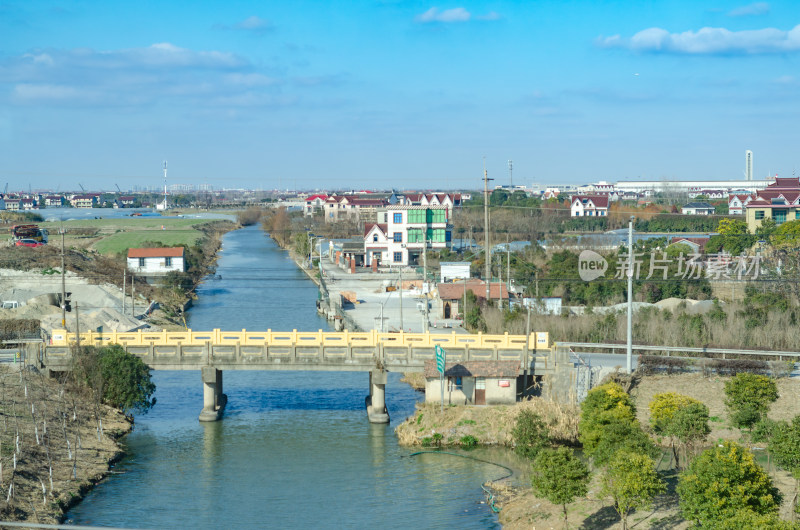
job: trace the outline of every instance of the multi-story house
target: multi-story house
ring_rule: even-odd
[[[609,199],[608,195],[576,195],[571,198],[571,217],[604,217],[608,216]]]
[[[740,215],[744,213],[745,207],[754,197],[754,195],[749,193],[731,193],[728,197],[728,210],[730,215]]]
[[[305,199],[304,210],[304,216],[313,216],[314,212],[323,208],[324,208],[325,203],[328,198],[328,194],[315,194],[310,196]]]
[[[755,197],[745,205],[748,229],[752,234],[759,227],[764,219],[771,218],[779,225],[785,222],[800,219],[800,177],[793,177],[781,178],[776,175],[775,180],[764,189],[757,191]]]
[[[71,201],[73,207],[78,208],[92,208],[96,206],[97,202],[97,197],[94,195],[74,195]]]
[[[65,205],[65,200],[63,196],[46,196],[44,199],[45,206],[50,207],[57,207]]]
[[[366,223],[376,223],[378,220],[376,216],[377,210],[387,205],[387,200],[382,198],[370,198],[366,196],[358,195],[346,195],[338,196],[334,195],[328,197],[325,202],[324,209],[326,222],[336,222],[344,218]]]
[[[398,198],[398,204],[410,206],[445,206],[448,210],[448,216],[452,218],[454,208],[462,205],[462,197],[460,193],[434,193],[426,194],[404,194]]]
[[[5,198],[5,209],[13,211],[20,210],[21,208],[21,199],[17,198]]]
[[[371,266],[374,259],[378,261],[380,266],[414,266],[422,264],[421,255],[425,248],[438,250],[450,247],[452,242],[452,228],[447,206],[415,206],[393,205],[378,212],[377,217],[380,222],[369,225],[365,228],[364,245],[366,266]]]

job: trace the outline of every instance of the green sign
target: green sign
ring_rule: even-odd
[[[444,349],[438,344],[435,347],[437,370],[439,373],[443,375],[445,371],[446,353]]]

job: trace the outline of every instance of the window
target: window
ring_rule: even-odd
[[[765,214],[764,210],[756,210],[755,213],[755,218],[756,220],[760,220],[764,219],[765,215]]]
[[[171,267],[172,265],[172,258],[170,257],[166,257],[165,260],[165,267]]]
[[[393,222],[396,223],[402,223],[402,214],[401,212],[397,212],[393,214]]]
[[[420,243],[424,242],[423,239],[423,233],[422,229],[418,228],[408,229],[408,243]]]
[[[396,263],[402,262],[402,252],[394,252],[393,255],[393,261]]]
[[[795,219],[800,219],[800,209],[796,210],[795,211]]]
[[[446,223],[446,210],[426,210],[426,223]]]
[[[139,267],[145,267],[145,258],[139,258]]]
[[[774,209],[773,212],[773,217],[777,225],[779,225],[786,222],[787,216],[787,209]]]
[[[420,209],[414,210],[408,210],[408,224],[422,224],[426,223],[426,210]]]
[[[394,232],[393,235],[393,241],[396,242],[402,242],[402,232]]]
[[[373,236],[373,242],[377,242],[378,240],[378,236],[379,235],[375,234]]]
[[[452,240],[452,235],[451,231],[446,231],[445,234],[445,241],[447,242],[451,242]]]
[[[433,243],[444,243],[446,240],[446,231],[443,229],[433,229],[429,228],[426,232],[426,239],[431,241]]]

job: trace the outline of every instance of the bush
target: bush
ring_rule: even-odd
[[[524,410],[518,415],[516,425],[512,431],[512,435],[515,446],[515,452],[521,456],[532,459],[544,448],[548,447],[550,442],[546,426],[539,415],[530,410]]]
[[[637,370],[645,374],[664,373],[671,375],[677,373],[683,373],[688,371],[692,363],[689,359],[656,355],[640,355],[638,361]]]
[[[156,404],[156,399],[152,397],[156,389],[155,384],[151,381],[150,368],[138,357],[128,353],[119,345],[116,344],[99,348],[91,347],[81,348],[81,352],[73,356],[77,363],[74,370],[75,374],[101,401],[126,413],[133,411],[145,413]]]
[[[579,437],[587,455],[591,456],[599,444],[604,426],[613,423],[626,422],[630,423],[635,421],[635,409],[630,397],[618,383],[606,383],[589,391],[586,398],[581,405],[581,416],[579,424]]]
[[[740,427],[751,427],[766,415],[770,404],[778,398],[777,386],[774,380],[766,376],[747,373],[739,373],[725,383],[726,404],[730,413],[730,417],[734,424]]]
[[[755,461],[752,452],[733,442],[725,442],[722,446],[706,450],[698,456],[680,476],[677,490],[680,498],[680,505],[683,517],[703,527],[713,527],[721,521],[734,517],[741,510],[748,510],[761,515],[777,514],[781,499],[780,494],[765,471]]]
[[[652,400],[648,406],[650,410],[650,423],[656,433],[663,434],[667,434],[671,423],[676,412],[692,403],[700,403],[699,401],[687,396],[671,392],[654,395]]]
[[[564,447],[560,447],[556,449],[542,449],[533,461],[531,483],[535,494],[546,499],[552,503],[563,507],[565,527],[567,523],[567,505],[573,502],[576,498],[586,496],[588,489],[589,471],[585,464],[575,456],[572,450]]]
[[[477,445],[478,441],[474,436],[470,435],[464,435],[460,440],[460,444],[464,447],[473,447]]]

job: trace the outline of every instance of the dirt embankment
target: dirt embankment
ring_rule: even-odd
[[[50,524],[61,522],[64,512],[76,503],[99,481],[109,473],[109,466],[123,455],[116,441],[132,429],[132,423],[121,413],[103,405],[96,405],[89,396],[82,395],[68,386],[34,371],[0,367],[0,519]]]
[[[723,440],[742,441],[742,432],[730,424],[724,404],[724,383],[726,378],[717,376],[705,377],[701,374],[646,376],[640,379],[631,392],[636,405],[638,418],[646,429],[649,424],[649,403],[656,393],[675,392],[700,400],[709,407],[712,431],[708,439],[708,443],[717,443]],[[562,507],[536,497],[529,487],[515,488],[504,487],[501,504],[500,521],[505,529],[564,528]],[[681,517],[676,490],[678,475],[673,469],[662,472],[667,484],[667,493],[657,497],[651,509],[635,511],[629,518],[629,526],[636,528],[683,529],[692,526]],[[569,506],[569,527],[574,528],[598,528],[615,529],[622,527],[609,499],[600,498],[596,471],[587,498],[579,500]],[[769,417],[778,420],[788,420],[798,414],[797,404],[800,400],[800,382],[787,378],[778,379],[780,397],[771,407]],[[795,482],[790,474],[764,462],[765,467],[785,499],[779,512],[782,519],[791,520],[791,502],[795,489]]]

